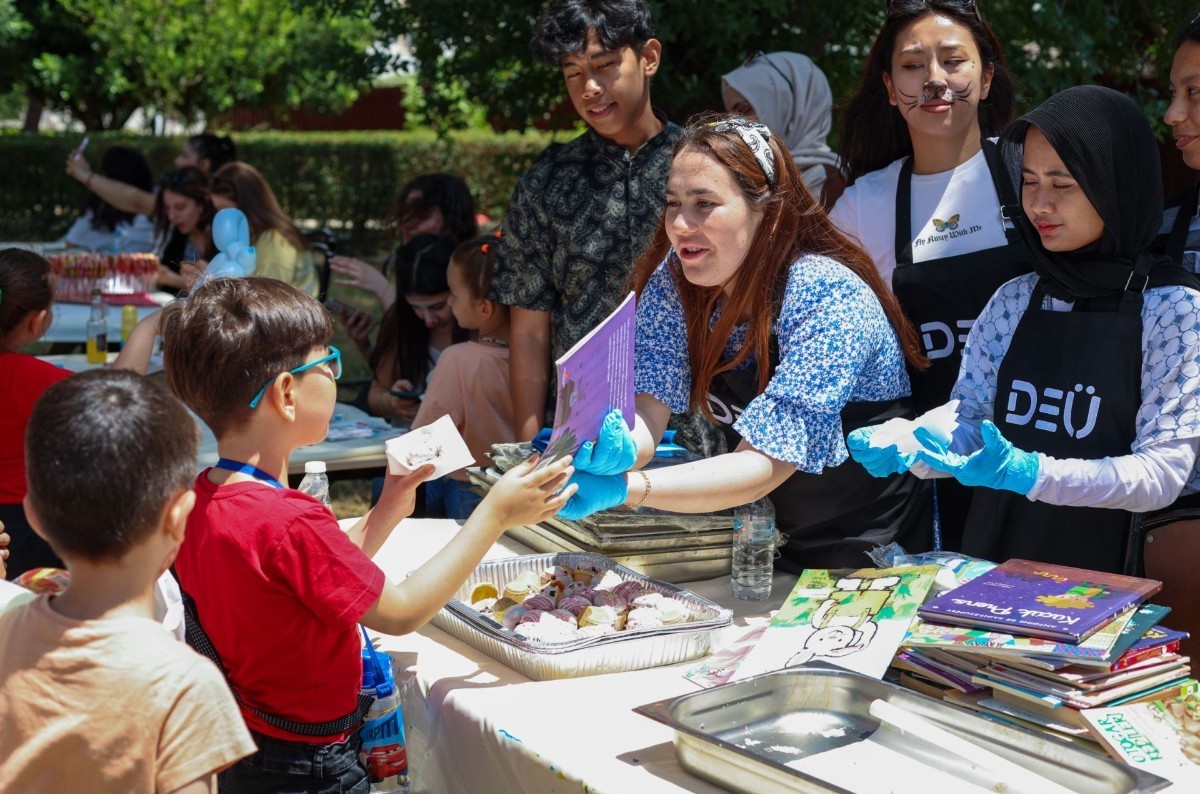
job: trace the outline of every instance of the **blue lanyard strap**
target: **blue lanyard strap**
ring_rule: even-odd
[[[256,467],[250,464],[221,457],[214,466],[221,469],[239,473],[247,474],[264,483],[278,489],[284,489],[284,485],[267,473]]]

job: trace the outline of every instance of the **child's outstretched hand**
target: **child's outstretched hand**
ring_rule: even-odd
[[[560,458],[540,469],[535,470],[538,458],[534,456],[509,470],[494,484],[481,505],[489,509],[499,524],[505,528],[537,523],[557,513],[577,490],[577,486],[567,484],[574,470],[570,455]]]
[[[397,516],[397,520],[411,515],[415,508],[416,500],[415,494],[417,487],[431,476],[435,469],[434,464],[426,464],[407,474],[385,474],[383,487],[378,506],[385,505],[390,514]]]

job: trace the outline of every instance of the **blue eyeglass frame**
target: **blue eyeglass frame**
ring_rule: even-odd
[[[341,351],[336,347],[331,345],[327,348],[331,351],[328,355],[286,371],[290,374],[297,375],[324,363],[337,360],[337,370],[333,380],[339,380],[342,373],[341,358]],[[270,384],[275,380],[275,376],[264,384],[248,404],[252,409],[257,407]]]

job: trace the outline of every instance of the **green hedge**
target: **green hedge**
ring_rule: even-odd
[[[365,133],[239,133],[234,136],[240,158],[261,170],[284,207],[296,219],[332,226],[339,236],[360,249],[389,243],[381,227],[402,184],[419,174],[437,171],[456,173],[466,180],[481,212],[500,218],[516,181],[552,140],[545,134],[502,134],[467,132],[441,139],[424,132]],[[0,135],[0,240],[53,240],[65,233],[86,195],[84,187],[64,173],[65,156],[83,137],[77,134],[33,134],[10,132]],[[134,146],[144,152],[156,174],[169,169],[185,138],[93,134],[86,155],[94,167],[106,147],[117,143]]]

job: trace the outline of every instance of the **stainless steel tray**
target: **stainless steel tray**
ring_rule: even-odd
[[[646,576],[674,583],[696,581],[729,575],[731,571],[731,548],[728,542],[721,546],[672,546],[665,548],[654,547],[619,550],[584,543],[548,524],[544,523],[511,528],[505,533],[538,552],[589,552],[603,555]]]
[[[880,699],[918,715],[948,731],[1081,794],[1139,794],[1157,791],[1169,785],[1168,781],[1049,736],[993,722],[942,701],[834,667],[818,663],[808,667],[789,669],[638,707],[634,711],[675,728],[675,752],[682,766],[693,774],[735,791],[756,794],[807,792],[847,794],[847,790],[789,767],[787,763],[862,741],[873,734],[881,723],[867,711],[872,701]],[[1011,794],[1042,794],[1036,791],[986,780],[967,761],[904,735],[902,752],[925,766],[976,785]],[[879,791],[886,791],[887,769],[879,769]]]
[[[626,671],[685,661],[705,655],[710,652],[713,630],[731,624],[731,613],[709,600],[682,588],[644,576],[601,555],[586,553],[559,553],[523,556],[482,562],[459,589],[452,600],[435,615],[433,623],[451,635],[534,680],[557,679]],[[556,643],[532,642],[504,628],[466,603],[472,590],[479,583],[492,582],[501,586],[526,571],[540,572],[551,565],[577,567],[587,564],[597,565],[604,571],[613,571],[624,580],[637,580],[646,587],[681,601],[689,608],[690,618],[688,622],[651,630],[625,630],[615,634]]]
[[[577,521],[555,517],[547,520],[546,524],[575,537],[586,545],[623,550],[640,546],[655,545],[660,547],[702,545],[730,545],[733,523],[731,510],[694,514],[676,513],[648,508],[613,508]],[[482,493],[486,493],[500,476],[496,470],[472,467],[467,469],[469,481]]]

